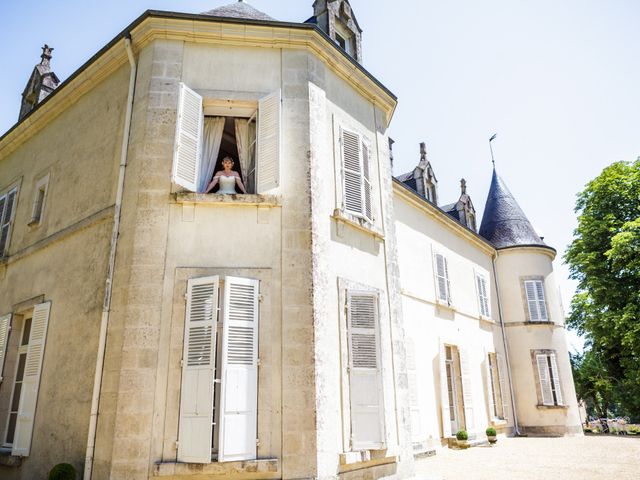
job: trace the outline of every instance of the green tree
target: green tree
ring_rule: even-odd
[[[626,414],[640,419],[640,159],[634,162],[617,162],[608,167],[596,178],[587,184],[586,189],[577,196],[576,211],[579,216],[574,238],[565,255],[573,279],[578,280],[578,290],[572,301],[568,325],[586,337],[589,350],[586,357],[576,363],[577,377],[594,373],[598,369],[602,369],[602,377],[613,379],[610,404],[616,402]],[[599,395],[604,399],[608,393],[596,376],[586,383],[599,390]]]

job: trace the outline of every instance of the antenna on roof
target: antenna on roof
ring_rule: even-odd
[[[489,144],[491,153],[491,157],[494,170],[495,168],[495,162],[494,155],[491,142],[497,137],[497,133],[496,133],[492,135],[489,140]]]

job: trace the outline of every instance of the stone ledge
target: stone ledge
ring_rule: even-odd
[[[158,477],[207,476],[206,478],[228,477],[231,476],[255,479],[276,479],[281,477],[278,459],[259,459],[255,460],[250,460],[231,462],[214,462],[207,464],[172,462],[157,463],[154,467],[153,476]]]
[[[373,236],[381,240],[384,240],[384,232],[367,220],[356,216],[339,209],[335,209],[332,216],[330,217],[340,224],[344,225],[348,225],[356,229]]]
[[[364,450],[362,451],[339,453],[339,473],[344,473],[352,471],[381,465],[394,464],[398,462],[398,457],[394,455],[387,456],[387,450]]]
[[[10,450],[0,450],[0,465],[7,467],[12,467],[16,468],[21,466],[24,457],[16,456],[12,455]]]
[[[281,200],[279,196],[273,195],[249,194],[208,194],[200,193],[183,192],[174,194],[176,203],[183,204],[216,205],[241,206],[258,206],[273,207],[281,205]]]
[[[547,405],[540,404],[536,405],[537,409],[543,409],[541,410],[552,409],[566,410],[570,407],[567,405]]]

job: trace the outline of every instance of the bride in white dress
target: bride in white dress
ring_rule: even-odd
[[[241,191],[241,192],[246,194],[246,189],[238,172],[232,170],[235,162],[231,157],[225,157],[222,161],[222,165],[224,170],[216,172],[213,179],[208,186],[205,193],[210,193],[219,183],[220,187],[217,193],[222,194],[236,194],[236,184]]]

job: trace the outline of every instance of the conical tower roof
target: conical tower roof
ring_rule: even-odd
[[[548,247],[537,233],[516,201],[504,182],[498,175],[494,168],[492,180],[486,203],[479,234],[493,244],[497,249],[520,246],[539,246]]]
[[[214,9],[203,13],[203,15],[208,15],[220,17],[224,17],[244,19],[274,21],[275,19],[264,13],[258,10],[242,0],[223,6]]]

